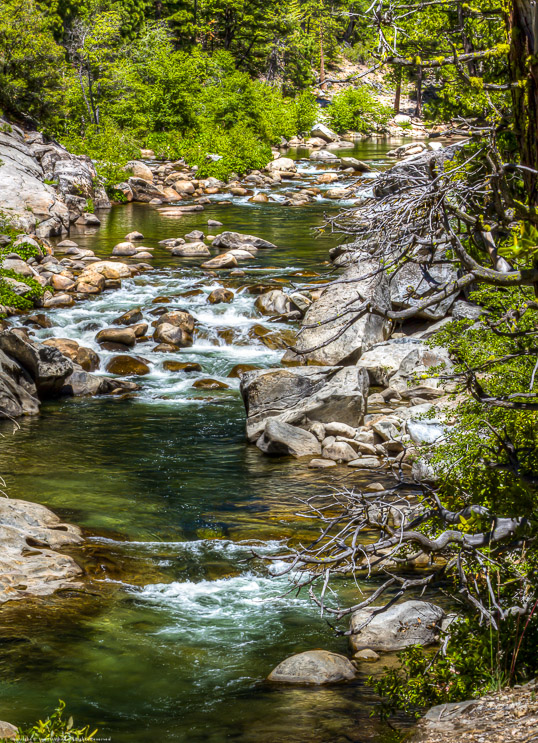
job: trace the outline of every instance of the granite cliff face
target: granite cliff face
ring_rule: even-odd
[[[54,235],[67,234],[71,223],[79,221],[85,224],[99,225],[99,219],[91,212],[92,208],[107,208],[110,203],[102,186],[98,183],[96,171],[91,160],[85,156],[74,156],[55,142],[47,142],[43,134],[38,132],[25,132],[20,128],[0,119],[0,216],[4,217],[17,228],[44,238]]]

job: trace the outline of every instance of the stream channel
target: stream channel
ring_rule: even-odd
[[[0,467],[9,496],[42,503],[85,530],[87,545],[70,551],[87,569],[87,592],[68,591],[34,602],[5,605],[0,626],[0,717],[20,725],[45,716],[62,698],[77,723],[99,727],[97,738],[133,743],[150,741],[268,743],[333,743],[398,740],[371,714],[373,697],[361,672],[354,683],[319,688],[274,686],[263,680],[276,664],[293,653],[317,647],[347,653],[347,639],[334,633],[305,595],[285,595],[287,579],[270,576],[278,568],[250,558],[253,543],[262,552],[273,553],[284,540],[308,538],[312,526],[297,517],[296,498],[323,492],[333,484],[360,485],[360,476],[344,466],[325,471],[308,469],[308,461],[270,458],[246,443],[238,379],[227,378],[234,364],[245,363],[267,368],[279,364],[283,350],[269,350],[250,330],[256,325],[284,329],[258,313],[246,285],[296,282],[298,288],[327,271],[328,249],[339,241],[335,235],[315,238],[312,229],[346,203],[321,198],[302,208],[249,203],[247,198],[219,196],[203,210],[177,218],[161,216],[155,207],[139,204],[117,206],[102,214],[100,229],[72,231],[70,238],[105,259],[128,232],[139,229],[154,252],[153,271],[123,282],[123,287],[64,309],[48,310],[54,327],[36,332],[36,338],[69,337],[98,350],[103,362],[109,357],[94,342],[96,332],[127,310],[140,305],[149,321],[158,296],[170,298],[167,309],[185,308],[197,318],[195,345],[176,354],[153,353],[154,342],[137,345],[136,353],[151,361],[151,374],[140,378],[141,392],[126,398],[69,399],[44,405],[40,417],[0,425]],[[224,229],[253,234],[277,244],[277,250],[261,250],[251,262],[239,264],[246,276],[209,278],[193,261],[172,257],[157,241],[183,236],[194,229],[215,233],[207,219],[221,220]],[[331,166],[307,160],[306,151],[291,153],[299,162],[300,181],[284,182],[270,194],[279,200],[281,191],[308,186]],[[360,142],[344,153],[385,169],[387,151],[401,142]],[[232,304],[208,305],[206,297],[222,281],[236,293]],[[163,371],[164,359],[198,362],[204,371],[192,373]],[[197,377],[225,381],[229,389],[204,391],[191,387]],[[358,179],[343,173],[341,181],[322,188],[344,185]],[[343,584],[341,599],[352,598],[352,588]],[[188,297],[180,296],[195,287],[204,293]]]

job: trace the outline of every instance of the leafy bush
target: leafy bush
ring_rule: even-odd
[[[64,719],[63,716],[66,704],[60,699],[58,706],[50,716],[44,721],[39,721],[34,725],[28,728],[21,728],[15,740],[18,741],[31,741],[37,743],[51,743],[55,742],[68,743],[73,743],[90,740],[96,735],[97,730],[90,731],[90,726],[88,725],[82,728],[75,728],[73,718]]]
[[[330,124],[335,131],[342,133],[349,130],[367,133],[379,126],[386,124],[392,113],[390,108],[378,102],[367,85],[359,88],[347,90],[335,95],[327,111]]]
[[[455,620],[449,628],[450,636],[445,653],[428,651],[418,646],[412,646],[398,653],[399,668],[385,668],[382,678],[369,677],[368,682],[382,698],[380,712],[382,717],[386,717],[398,709],[419,717],[423,709],[434,705],[461,701],[498,690],[512,681],[532,677],[537,668],[537,655],[534,649],[538,640],[538,616],[531,619],[528,625],[520,622],[516,617],[511,618],[497,631],[480,624],[475,616]]]
[[[140,158],[140,144],[129,130],[122,130],[108,120],[100,130],[93,126],[88,128],[84,136],[67,131],[62,137],[62,144],[70,151],[76,154],[89,156],[94,162],[98,174],[104,183],[107,192],[116,184],[125,180],[128,175],[124,169],[128,161]]]

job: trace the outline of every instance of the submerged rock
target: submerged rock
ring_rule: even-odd
[[[353,680],[356,675],[355,669],[348,658],[342,655],[323,650],[312,650],[294,655],[281,662],[268,676],[268,681],[290,684],[311,684],[316,685]]]

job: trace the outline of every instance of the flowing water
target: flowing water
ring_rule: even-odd
[[[0,630],[0,718],[19,724],[39,718],[63,698],[78,722],[89,722],[117,743],[152,741],[227,741],[271,743],[330,743],[395,740],[390,730],[369,717],[373,699],[361,673],[354,684],[318,688],[273,686],[263,681],[271,669],[289,654],[318,647],[346,653],[347,639],[334,633],[305,595],[285,594],[289,583],[259,556],[274,553],[285,540],[307,537],[312,527],[296,516],[296,497],[323,491],[335,484],[354,485],[360,476],[341,466],[328,473],[310,470],[305,462],[268,458],[244,442],[244,412],[236,379],[227,375],[240,362],[266,367],[278,364],[283,350],[271,350],[259,340],[260,327],[273,332],[287,328],[256,313],[251,284],[305,284],[327,269],[328,249],[338,241],[334,235],[313,236],[312,228],[322,224],[324,214],[343,206],[323,198],[301,209],[279,205],[285,191],[310,185],[314,176],[331,168],[305,159],[306,152],[296,152],[302,178],[270,191],[274,202],[255,206],[245,198],[218,197],[202,211],[172,218],[147,205],[116,206],[104,217],[101,229],[73,233],[70,237],[105,258],[131,229],[144,233],[143,244],[154,248],[154,270],[123,284],[122,288],[68,308],[48,311],[54,327],[36,332],[37,337],[69,337],[98,350],[104,362],[111,355],[94,344],[95,333],[127,310],[139,305],[151,322],[153,308],[186,309],[198,320],[195,345],[176,354],[153,353],[154,343],[140,343],[135,352],[150,362],[151,374],[139,379],[143,389],[133,397],[67,400],[44,405],[40,418],[23,420],[15,433],[7,423],[2,426],[0,466],[10,496],[41,502],[87,531],[87,546],[72,552],[86,567],[91,592],[68,591],[31,605],[9,605],[3,609]],[[199,229],[208,232],[207,219],[219,219],[226,229],[258,235],[279,246],[242,265],[245,276],[210,279],[191,261],[172,257],[157,241]],[[346,153],[382,167],[390,143],[361,143]],[[222,282],[235,292],[232,304],[208,305],[207,294]],[[167,372],[164,360],[199,362],[202,372]],[[226,389],[205,392],[191,386],[196,379],[209,377],[227,385]],[[353,590],[342,585],[342,598]]]

